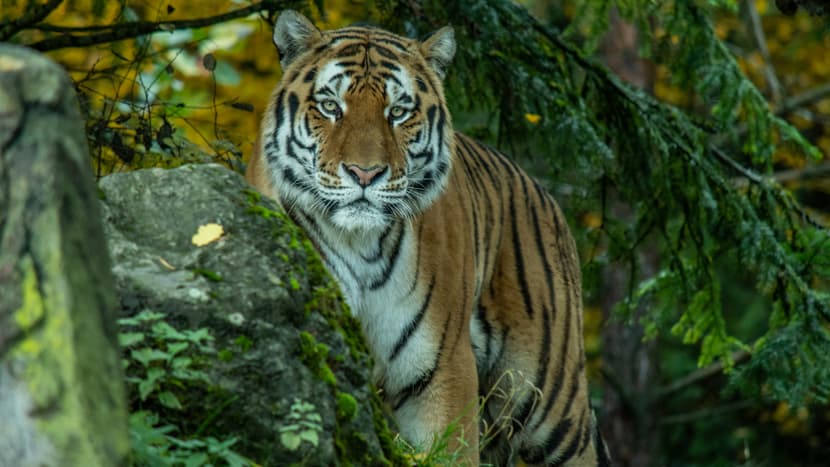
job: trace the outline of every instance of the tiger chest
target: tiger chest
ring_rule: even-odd
[[[333,232],[326,242],[318,242],[327,267],[338,282],[351,311],[360,323],[374,360],[373,377],[376,384],[388,393],[395,393],[431,368],[434,353],[441,331],[435,328],[427,309],[428,298],[428,284],[422,284],[417,269],[417,247],[410,226],[402,224],[374,235],[346,236],[341,232]]]

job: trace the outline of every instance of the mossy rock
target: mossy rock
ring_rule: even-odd
[[[115,333],[113,281],[106,253],[101,251],[104,240],[84,129],[71,82],[62,68],[30,49],[0,43],[0,466],[103,466],[124,465],[130,456],[123,382]]]
[[[168,323],[180,328],[208,328],[216,338],[217,363],[208,371],[215,386],[193,396],[205,398],[194,404],[211,417],[201,435],[240,438],[233,448],[263,466],[290,465],[399,465],[376,392],[369,382],[371,363],[356,322],[351,318],[337,288],[304,235],[273,202],[252,192],[239,175],[217,165],[192,165],[169,170],[152,169],[107,176],[100,183],[106,230],[122,315],[132,315],[147,308],[166,314]],[[306,439],[293,451],[280,442],[280,429],[290,425],[289,414],[296,401],[312,403],[323,427],[316,446]],[[203,247],[195,245],[192,238],[202,224],[221,224],[223,234]]]

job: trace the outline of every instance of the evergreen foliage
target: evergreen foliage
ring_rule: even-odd
[[[731,386],[750,394],[797,404],[827,400],[830,371],[830,338],[826,329],[830,312],[830,237],[827,228],[811,218],[783,187],[770,178],[773,154],[784,145],[808,158],[821,158],[820,153],[784,120],[775,115],[758,89],[742,73],[728,49],[714,34],[711,17],[715,7],[736,8],[736,1],[692,2],[681,0],[663,2],[633,1],[578,2],[575,23],[542,24],[513,1],[478,1],[464,2],[424,1],[416,12],[408,1],[398,5],[393,18],[414,18],[401,24],[391,21],[390,28],[421,35],[449,21],[456,27],[460,50],[449,77],[448,92],[458,127],[519,156],[545,161],[554,192],[568,187],[584,208],[594,201],[603,215],[600,228],[588,233],[589,244],[607,244],[606,254],[591,259],[586,271],[613,262],[626,263],[632,272],[629,298],[618,306],[621,315],[630,319],[639,305],[648,304],[641,321],[650,337],[668,332],[700,347],[699,366],[720,360],[728,371],[733,367],[733,352],[748,350],[753,357],[731,373]],[[694,111],[673,107],[624,83],[592,58],[613,5],[647,37],[642,54],[669,68],[676,84],[686,90],[695,106]],[[728,259],[736,261],[740,270],[753,277],[756,291],[773,303],[765,332],[749,339],[737,338],[726,323],[742,310],[725,310],[722,305],[723,286],[718,271]],[[638,251],[652,248],[657,243],[662,257],[661,270],[652,278],[639,274]],[[611,206],[623,202],[632,214],[620,216]],[[491,117],[477,121],[464,116],[483,114]]]

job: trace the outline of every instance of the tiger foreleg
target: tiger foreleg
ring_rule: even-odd
[[[478,392],[475,363],[471,347],[458,344],[453,351],[446,350],[440,354],[436,367],[400,396],[395,409],[395,418],[398,423],[401,436],[421,453],[420,455],[442,465],[479,466]]]

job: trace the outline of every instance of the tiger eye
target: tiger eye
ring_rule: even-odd
[[[407,113],[407,109],[403,107],[399,106],[393,106],[389,111],[389,117],[393,119],[398,119],[402,117]]]
[[[336,101],[332,100],[325,100],[320,104],[323,111],[332,114],[339,114],[339,106]]]

